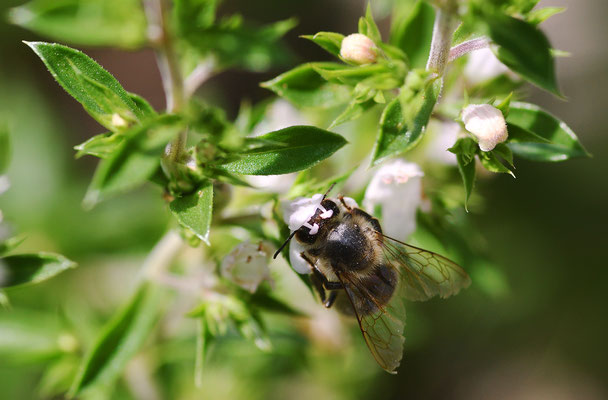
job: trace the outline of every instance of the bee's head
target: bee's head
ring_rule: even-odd
[[[333,223],[339,217],[340,211],[336,203],[329,199],[324,199],[316,210],[312,217],[297,230],[295,234],[296,239],[301,243],[310,244],[315,243],[318,237],[322,237],[326,235],[328,226],[333,225]]]

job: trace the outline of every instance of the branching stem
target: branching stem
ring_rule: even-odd
[[[485,37],[481,37],[479,38],[473,39],[459,44],[451,48],[449,55],[448,62],[451,62],[458,58],[463,56],[473,51],[489,47],[490,43],[489,39]]]
[[[441,6],[436,8],[436,12],[430,52],[426,68],[427,70],[435,72],[442,77],[449,58],[452,36],[457,26],[457,19],[455,18],[456,4],[454,0],[446,0]]]
[[[150,41],[156,46],[157,63],[161,76],[165,93],[167,108],[167,112],[177,112],[182,109],[186,101],[186,95],[184,85],[184,81],[179,63],[179,58],[174,45],[173,36],[169,26],[171,4],[169,0],[144,0],[144,4],[148,20]],[[178,161],[184,153],[187,139],[187,131],[183,130],[169,145],[166,152],[166,157],[173,161]]]

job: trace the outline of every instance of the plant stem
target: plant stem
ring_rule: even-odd
[[[463,42],[458,45],[451,48],[449,55],[448,62],[450,62],[473,51],[489,47],[490,43],[489,39],[485,37],[478,38]]]
[[[169,27],[170,11],[170,0],[144,0],[144,4],[148,20],[149,28],[149,35],[152,43],[156,44],[157,63],[161,76],[165,93],[167,108],[167,112],[177,112],[182,109],[186,101],[186,95],[184,87],[184,82],[179,63],[179,58],[175,48],[172,33]],[[166,152],[166,157],[173,161],[178,161],[184,152],[187,140],[187,131],[183,130],[168,146]]]
[[[432,37],[431,47],[426,69],[437,73],[440,77],[443,76],[449,57],[451,44],[452,40],[452,36],[457,26],[457,21],[454,17],[456,9],[456,3],[452,0],[446,0],[441,7],[436,7],[436,13]]]
[[[154,281],[157,277],[163,275],[165,270],[170,264],[182,247],[184,243],[180,235],[175,230],[169,230],[159,241],[147,256],[144,262],[141,270],[142,278]]]

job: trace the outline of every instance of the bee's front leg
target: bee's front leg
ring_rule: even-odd
[[[335,301],[337,297],[338,292],[335,290],[334,290],[329,293],[329,298],[323,303],[326,308],[331,308]]]

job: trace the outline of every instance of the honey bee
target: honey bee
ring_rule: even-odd
[[[275,254],[275,258],[292,237],[289,251],[291,264],[297,272],[310,275],[311,281],[325,307],[335,306],[341,313],[356,317],[361,331],[368,347],[378,364],[389,373],[395,374],[403,355],[405,309],[402,300],[424,301],[438,295],[443,299],[455,294],[470,284],[470,278],[460,266],[441,255],[407,244],[384,235],[378,220],[359,208],[354,200],[347,197],[328,198],[324,194],[320,204],[310,219],[291,234],[284,244]]]

